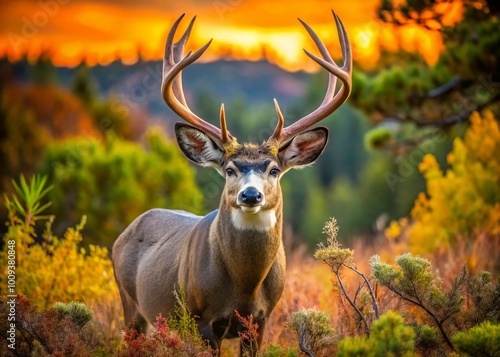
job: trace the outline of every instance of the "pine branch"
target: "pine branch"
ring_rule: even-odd
[[[493,104],[500,101],[500,93],[498,93],[489,100],[483,103],[477,105],[473,108],[464,112],[451,115],[447,117],[440,120],[425,120],[421,121],[417,120],[411,120],[411,119],[395,115],[388,116],[388,117],[382,121],[394,121],[403,123],[407,123],[411,122],[418,127],[434,127],[444,129],[451,127],[457,124],[468,120],[471,114],[476,111],[480,111]]]
[[[451,80],[444,84],[428,92],[426,98],[437,98],[441,96],[445,95],[459,88],[463,83],[462,78],[461,80],[460,76],[456,76],[451,79]]]

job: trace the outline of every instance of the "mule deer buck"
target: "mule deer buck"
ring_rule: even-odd
[[[177,210],[155,209],[146,212],[133,221],[114,243],[112,256],[126,323],[136,322],[135,327],[143,331],[154,322],[159,312],[165,316],[173,312],[176,302],[173,291],[183,286],[187,306],[197,322],[202,337],[208,340],[214,349],[220,349],[220,342],[226,338],[237,338],[244,328],[235,316],[235,309],[243,316],[252,315],[260,328],[258,340],[250,347],[241,341],[241,349],[250,348],[253,356],[260,346],[266,320],[277,303],[284,289],[285,273],[285,256],[282,242],[283,204],[280,182],[282,175],[290,169],[310,165],[318,158],[327,144],[329,132],[325,127],[309,128],[329,115],[345,102],[351,91],[352,57],[348,36],[340,19],[333,13],[341,45],[344,62],[341,68],[334,62],[326,47],[310,27],[299,19],[317,46],[321,57],[304,50],[308,56],[329,72],[329,84],[323,101],[317,109],[286,128],[278,103],[274,101],[278,122],[270,138],[261,144],[239,144],[227,129],[223,104],[220,113],[220,129],[202,119],[189,108],[183,93],[181,71],[199,58],[209,46],[209,42],[195,52],[182,55],[195,19],[194,17],[178,42],[174,44],[174,36],[183,15],[176,20],[167,37],[163,68],[162,94],[169,107],[189,124],[175,123],[175,135],[180,148],[187,158],[198,165],[215,168],[226,179],[218,209],[203,217]],[[343,84],[336,89],[337,77]]]

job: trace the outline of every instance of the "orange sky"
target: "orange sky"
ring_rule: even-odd
[[[297,16],[311,25],[326,44],[331,44],[334,55],[340,52],[335,28],[330,9],[334,9],[345,24],[352,44],[355,58],[366,65],[372,64],[378,57],[377,42],[394,49],[398,42],[407,49],[418,49],[431,61],[436,60],[439,49],[439,38],[437,34],[413,28],[407,28],[397,33],[387,25],[382,25],[375,20],[375,8],[380,0],[353,0],[336,2],[321,0],[300,1],[214,0],[148,0],[144,1],[128,0],[96,0],[92,1],[74,0],[0,0],[0,55],[7,54],[12,60],[27,52],[32,59],[42,51],[48,51],[56,65],[77,65],[84,56],[90,64],[107,63],[120,56],[126,62],[136,61],[138,48],[146,59],[161,57],[168,28],[181,13],[185,12],[188,19],[197,14],[197,20],[190,43],[193,49],[199,47],[213,37],[214,42],[201,60],[211,60],[229,54],[233,58],[254,60],[262,58],[264,51],[268,59],[290,70],[318,68],[302,53],[302,48],[315,49],[307,34],[298,21]]]

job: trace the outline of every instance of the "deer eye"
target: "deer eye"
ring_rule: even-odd
[[[236,176],[236,172],[231,168],[227,168],[226,171],[227,175],[230,176]]]
[[[270,170],[270,175],[275,177],[279,174],[280,170],[278,168],[274,168]]]

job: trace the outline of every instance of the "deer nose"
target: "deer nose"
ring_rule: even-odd
[[[248,187],[240,193],[240,200],[243,204],[250,205],[255,205],[261,203],[263,200],[263,194],[260,192],[254,187]]]

